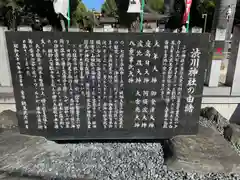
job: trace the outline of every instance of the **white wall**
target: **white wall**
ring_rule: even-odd
[[[7,31],[7,27],[0,26],[0,73],[1,71],[0,80],[0,85],[3,86],[12,86],[11,76],[9,62],[7,48],[5,36],[5,31]]]

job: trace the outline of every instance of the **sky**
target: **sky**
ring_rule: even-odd
[[[104,2],[104,0],[82,0],[82,1],[88,9],[93,9],[93,8],[98,11],[101,9],[101,6]]]

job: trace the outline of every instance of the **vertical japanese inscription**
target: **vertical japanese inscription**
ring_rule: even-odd
[[[96,77],[97,85],[96,89],[97,87],[96,93],[97,91],[97,110],[100,112],[102,112],[102,86],[101,82],[102,74],[102,70],[101,65],[102,67],[101,60],[101,51],[102,53],[101,46],[101,42],[102,41],[98,40],[96,42]]]
[[[168,83],[167,90],[167,94],[168,98],[166,100],[167,104],[169,104],[169,128],[173,128],[174,127],[173,124],[174,123],[173,120],[175,112],[175,108],[174,110],[175,105],[175,101],[174,86],[174,66],[175,64],[174,59],[174,55],[176,50],[175,48],[176,44],[174,40],[171,41],[170,52],[169,65],[168,70],[168,74],[167,85]]]
[[[26,99],[26,95],[24,91],[23,76],[22,68],[21,66],[20,59],[19,48],[19,44],[14,42],[15,43],[13,43],[14,55],[16,62],[17,77],[18,77],[20,89],[20,96],[22,111],[22,115],[24,123],[25,128],[28,129],[29,127],[28,115],[28,111]],[[25,46],[22,48],[26,49]],[[26,43],[25,41],[24,44]]]
[[[157,104],[156,98],[158,94],[154,87],[160,80],[159,74],[159,70],[157,66],[157,61],[159,58],[157,51],[153,52],[154,48],[158,48],[161,46],[157,40],[153,41],[148,40],[144,41],[141,40],[137,41],[130,41],[129,46],[129,54],[128,77],[128,84],[144,84],[144,88],[136,88],[135,97],[135,107],[134,128],[155,128],[156,114],[155,116],[156,106],[156,102]]]
[[[103,93],[102,91],[103,101],[103,116],[102,114],[103,124],[104,128],[108,129],[111,128],[123,128],[124,108],[124,83],[123,79],[124,73],[124,41],[110,40],[103,40],[101,44],[102,44],[103,59],[102,66],[102,70],[103,78],[102,85]]]
[[[73,128],[75,127],[74,123],[74,119],[72,119],[71,118],[70,108],[71,108],[73,101],[73,84],[72,67],[73,63],[72,62],[72,54],[71,50],[72,46],[73,45],[69,44],[67,45],[66,46],[66,68],[65,66],[66,72],[66,78],[67,88],[68,89],[64,90],[64,108],[65,120],[66,128]],[[71,121],[73,120],[73,122]]]
[[[21,100],[22,98],[21,104],[23,108],[23,117],[26,130],[27,129],[29,128],[28,123],[28,116],[27,105],[26,100],[25,93],[22,88],[21,93]],[[28,52],[27,41],[25,40],[22,41],[22,46],[24,51],[25,59],[25,65],[26,71],[25,71],[27,76],[31,76],[30,71],[30,69],[28,57],[27,54],[28,54],[27,50]],[[21,69],[17,68],[18,72],[17,72],[19,76],[20,87],[23,88],[23,80],[22,73],[20,73]],[[18,63],[20,62],[19,60],[19,56],[18,52],[19,54],[18,48],[17,50],[15,46],[14,47],[15,57],[17,61],[17,64],[17,65],[21,65],[19,64]]]
[[[166,83],[166,87],[165,98],[164,98],[166,105],[164,113],[164,128],[173,128],[172,124],[173,112],[174,114],[173,107],[174,105],[173,100],[171,94],[172,96],[172,89],[173,67],[173,61],[174,55],[175,41],[170,41],[172,42],[166,41],[165,40],[165,45],[167,45],[169,50],[168,52],[169,52],[167,62]]]
[[[47,52],[47,56],[49,61],[48,60],[49,64],[49,70],[51,82],[52,97],[53,107],[53,112],[54,120],[53,118],[54,125],[54,129],[58,129],[59,127],[59,118],[58,103],[59,103],[58,101],[57,88],[55,80],[56,79],[55,74],[55,68],[54,61],[53,56],[54,58],[53,49],[54,48],[48,48]]]
[[[40,110],[42,116],[41,118],[43,125],[43,129],[47,129],[47,120],[46,97],[45,93],[43,77],[43,73],[42,58],[43,58],[42,54],[42,50],[44,45],[39,43],[36,43],[35,45],[36,57],[37,65],[38,83],[37,82],[38,86],[39,92],[38,98],[40,99],[37,100],[39,103],[37,107],[38,110]]]
[[[22,46],[24,53],[25,58],[24,61],[26,70],[26,74],[27,76],[31,76],[29,62],[28,54],[28,50],[27,41],[25,40],[22,41]]]
[[[184,56],[182,60],[180,56],[181,54],[180,49],[181,43],[182,42],[178,40],[177,43],[175,59],[175,65],[174,72],[173,83],[172,98],[173,99],[175,104],[175,109],[174,107],[175,114],[173,123],[173,127],[176,128],[178,127],[179,120],[181,97],[183,81],[183,77],[184,69],[183,71],[184,65],[184,58],[185,58]],[[179,65],[181,62],[181,68]],[[178,79],[179,77],[179,81],[178,83]],[[185,48],[184,46],[183,48]],[[179,70],[180,68],[180,72]]]
[[[86,80],[85,85],[85,90],[86,106],[86,117],[88,125],[88,128],[92,128],[92,115],[91,94],[90,83],[91,79],[90,72],[90,54],[89,56],[90,51],[89,46],[89,42],[88,40],[84,40],[84,53],[85,75]]]
[[[79,58],[77,62],[78,64],[77,69],[78,67],[78,75],[79,83],[80,84],[76,85],[75,91],[76,89],[76,103],[75,101],[77,108],[76,106],[77,125],[76,123],[77,129],[79,129],[81,128],[81,121],[80,117],[81,113],[81,107],[83,103],[79,101],[81,96],[85,96],[85,87],[84,83],[85,77],[84,55],[85,55],[84,46],[86,46],[82,42],[78,44],[78,58]]]
[[[119,116],[118,128],[123,128],[124,114],[124,83],[123,79],[124,79],[123,77],[125,73],[124,72],[124,49],[123,49],[125,45],[124,41],[121,41],[120,44],[120,48],[121,46],[120,51],[119,60],[117,61],[121,61],[118,63],[120,63],[119,68],[119,114],[118,112]]]
[[[44,94],[44,88],[42,76],[42,71],[41,60],[40,47],[38,44],[34,44],[33,40],[32,39],[28,39],[27,41],[28,43],[30,58],[31,70],[31,74],[33,82],[33,86],[35,90],[36,109],[37,127],[37,128],[42,130],[47,128],[46,119],[45,120],[42,118],[46,118],[46,112],[44,112],[46,109],[46,107],[42,107],[44,109],[41,109],[41,104],[41,103],[45,104],[45,101],[41,102],[41,98],[43,98]],[[40,70],[40,72],[37,71]],[[40,84],[41,82],[41,86]]]
[[[90,40],[89,42],[90,54],[90,76],[91,82],[90,80],[91,88],[90,87],[91,95],[91,100],[92,116],[92,120],[91,124],[92,124],[91,128],[97,128],[96,117],[97,119],[97,90],[96,86],[97,82],[97,79],[96,74],[97,76],[96,69],[96,51],[95,42],[94,40]]]
[[[85,85],[86,110],[87,114],[86,115],[88,125],[88,129],[97,129],[97,121],[101,118],[104,129],[119,128],[123,128],[124,106],[124,83],[123,79],[124,73],[124,41],[104,40],[93,40],[84,40],[84,55],[83,59],[84,59],[86,84]]]
[[[70,128],[74,129],[76,124],[75,119],[75,104],[74,87],[74,68],[76,65],[76,54],[75,45],[71,44],[69,44],[67,50],[67,60],[68,78],[68,83],[69,101],[68,105],[69,109],[68,111],[69,113],[69,122],[66,123],[69,123],[69,128]]]
[[[118,98],[119,88],[117,85],[119,84],[119,80],[118,75],[119,75],[119,71],[114,70],[118,67],[119,64],[120,66],[119,56],[120,52],[119,54],[119,43],[118,41],[114,41],[113,47],[114,53],[114,60],[113,64],[114,63],[113,79],[114,87],[113,85],[114,99],[113,113],[114,123],[114,128],[118,128],[118,124],[119,110]]]
[[[112,51],[113,45],[113,44],[112,40],[109,40],[108,43],[109,54],[108,57],[108,86],[109,84],[108,88],[109,92],[108,90],[108,126],[109,124],[108,128],[113,128],[113,88],[109,87],[113,85],[113,55],[114,55]]]
[[[104,40],[102,42],[103,60],[102,58],[103,74],[103,118],[102,116],[103,120],[103,124],[104,128],[108,128],[109,124],[108,126],[108,113],[107,108],[108,110],[107,105],[107,61],[108,63],[107,54],[107,42],[108,41]]]
[[[184,109],[185,113],[192,114],[194,109],[194,105],[193,104],[195,99],[193,95],[195,92],[197,84],[196,77],[198,74],[198,70],[200,57],[201,53],[199,49],[200,48],[193,48],[191,52],[190,59],[190,67],[188,71],[187,89],[188,96],[186,100],[185,108]]]
[[[77,50],[78,46],[74,44],[72,46],[72,62],[73,70],[72,68],[73,82],[73,93],[74,91],[73,97],[70,104],[70,110],[72,126],[73,128],[80,129],[80,93],[79,88],[80,80],[78,74],[79,74],[78,67],[78,61],[82,60],[80,59],[78,55],[79,55]]]
[[[114,41],[113,48],[113,60],[114,58],[113,65],[113,82],[112,80],[113,88],[112,87],[113,95],[113,115],[114,121],[113,128],[123,128],[124,107],[124,92],[123,94],[124,88],[123,76],[124,74],[124,51],[123,46],[124,48],[124,42],[122,41]]]
[[[58,125],[57,124],[55,128],[58,129],[58,128],[62,129],[65,128],[64,117],[64,106],[62,96],[63,95],[63,91],[67,89],[66,84],[66,80],[65,61],[65,57],[64,40],[62,39],[60,40],[54,40],[53,43],[54,59],[55,75],[56,79],[54,79],[54,80],[56,84],[56,88],[58,112],[58,118],[59,116]],[[51,40],[48,40],[48,43],[51,47],[52,42]]]

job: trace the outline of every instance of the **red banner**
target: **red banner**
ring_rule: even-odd
[[[192,2],[192,0],[185,0],[186,2],[186,7],[185,12],[183,16],[183,24],[186,24],[188,20],[188,16],[190,13],[191,6]]]

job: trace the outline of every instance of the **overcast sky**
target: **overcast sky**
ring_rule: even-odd
[[[82,1],[86,6],[88,9],[93,9],[93,8],[97,10],[98,12],[101,8],[101,6],[104,2],[104,0],[82,0]]]

